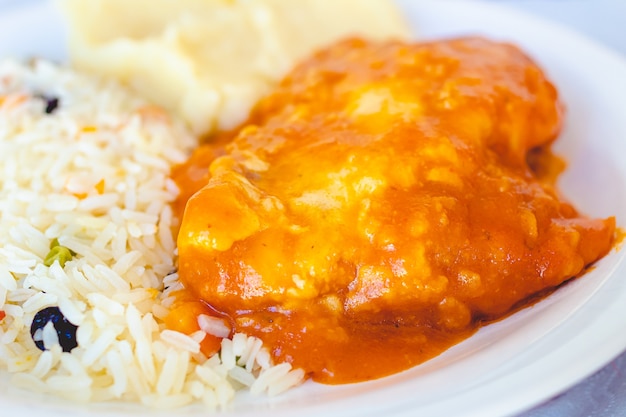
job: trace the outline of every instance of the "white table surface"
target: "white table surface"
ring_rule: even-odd
[[[626,56],[626,0],[487,0],[537,15],[572,28],[594,40]],[[565,392],[539,406],[516,417],[626,417],[626,352],[604,368]],[[38,0],[0,0],[0,10],[14,7]]]

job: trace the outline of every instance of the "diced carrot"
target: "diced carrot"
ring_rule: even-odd
[[[26,94],[20,93],[15,93],[4,96],[0,96],[0,106],[4,107],[9,108],[15,107],[24,102],[30,97]]]
[[[139,115],[144,119],[148,119],[157,120],[161,121],[165,123],[169,123],[170,119],[168,113],[162,108],[158,106],[154,105],[146,105],[141,107],[136,110]]]
[[[103,177],[95,186],[95,188],[98,193],[100,195],[104,193],[105,185],[105,180]]]
[[[4,311],[0,310],[0,321],[4,319],[6,317],[6,313]]]
[[[200,344],[200,349],[202,353],[208,357],[210,357],[214,355],[220,351],[221,347],[222,338],[207,334]]]

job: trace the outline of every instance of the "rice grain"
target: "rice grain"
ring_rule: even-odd
[[[30,65],[6,59],[0,62],[0,154],[4,157],[0,169],[0,309],[5,317],[0,320],[0,372],[10,374],[12,386],[59,396],[74,401],[134,401],[153,407],[178,407],[196,400],[211,408],[224,407],[234,398],[236,388],[249,386],[261,391],[280,391],[300,382],[290,367],[272,367],[271,358],[259,339],[236,333],[230,341],[231,328],[220,318],[199,316],[198,330],[188,335],[167,329],[164,322],[181,286],[176,271],[175,229],[179,224],[170,205],[176,198],[179,189],[169,176],[172,165],[183,162],[196,141],[181,123],[169,117],[145,117],[140,110],[149,104],[113,82],[85,76],[43,60],[34,60]],[[47,307],[57,307],[65,319],[77,326],[74,349],[64,353],[52,320],[30,331],[36,314]],[[201,350],[201,343],[208,334],[223,339],[221,352],[208,358]],[[63,259],[44,264],[54,243],[67,248]],[[58,98],[60,105],[51,113],[46,113],[42,96]],[[35,342],[43,342],[43,352]]]

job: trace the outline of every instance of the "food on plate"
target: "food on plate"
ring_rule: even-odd
[[[406,38],[410,31],[392,1],[386,0],[297,0],[132,0],[62,0],[60,4],[69,26],[68,33],[71,61],[77,68],[111,76],[129,84],[147,98],[180,115],[191,127],[196,134],[207,134],[216,129],[230,129],[245,119],[251,106],[273,86],[295,63],[316,48],[349,35],[356,35],[380,39],[391,37]]]
[[[225,145],[204,144],[175,174],[183,196],[194,194],[187,202],[178,239],[180,280],[190,294],[231,319],[235,330],[261,338],[272,350],[273,357],[303,369],[317,381],[332,383],[363,381],[403,370],[430,358],[473,333],[482,324],[503,317],[536,297],[583,273],[586,267],[607,253],[614,244],[615,218],[595,219],[585,217],[560,197],[551,177],[544,174],[559,164],[549,153],[562,124],[562,107],[556,91],[538,66],[515,46],[473,37],[414,44],[347,39],[321,51],[296,66],[272,93],[260,101],[243,127]]]
[[[279,392],[301,382],[303,374],[286,363],[274,366],[260,340],[233,331],[223,319],[194,310],[193,323],[167,319],[174,306],[174,293],[181,287],[177,279],[175,235],[179,223],[170,205],[179,193],[169,174],[172,165],[184,162],[197,141],[181,122],[156,105],[139,98],[112,81],[86,76],[40,59],[26,65],[9,59],[0,62],[0,297],[0,372],[11,374],[11,385],[54,394],[77,401],[102,401],[112,399],[140,401],[151,406],[176,406],[199,400],[212,407],[229,403],[238,387],[250,387],[251,392]],[[206,358],[219,348],[222,354]]]
[[[549,150],[560,129],[562,110],[555,90],[538,67],[514,46],[472,38],[407,45],[408,29],[391,1],[187,0],[179,1],[63,0],[73,64],[99,77],[87,76],[37,58],[28,64],[0,60],[0,324],[0,372],[9,372],[12,386],[50,393],[77,401],[133,400],[155,407],[175,407],[197,401],[216,408],[230,402],[238,389],[276,394],[303,383],[307,376],[327,384],[361,381],[388,375],[425,361],[472,334],[481,324],[501,318],[578,275],[613,247],[615,219],[588,219],[560,197],[554,185],[560,163]],[[201,135],[211,136],[212,142],[197,147]]]

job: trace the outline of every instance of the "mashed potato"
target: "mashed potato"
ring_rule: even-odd
[[[132,86],[149,99],[182,116],[196,134],[206,134],[217,129],[229,129],[243,121],[252,105],[274,85],[296,61],[321,46],[345,36],[356,35],[372,38],[407,38],[409,29],[390,0],[246,0],[61,0],[60,4],[69,26],[69,50],[72,63],[80,69],[112,76]]]

